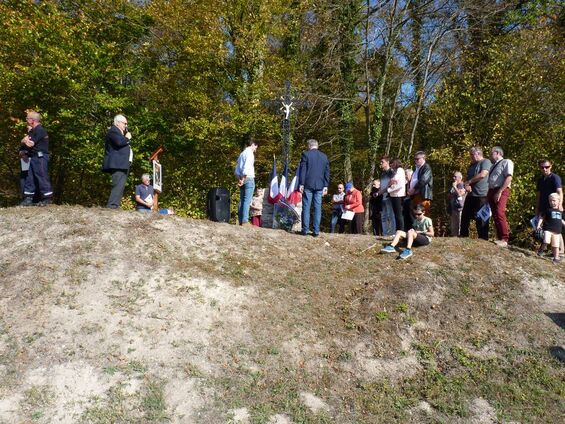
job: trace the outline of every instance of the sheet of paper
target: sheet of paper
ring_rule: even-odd
[[[353,219],[355,214],[353,211],[346,211],[341,215],[341,219],[348,220],[350,220],[349,221]]]

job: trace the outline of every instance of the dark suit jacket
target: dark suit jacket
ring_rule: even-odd
[[[321,190],[325,187],[329,187],[330,176],[329,165],[329,161],[326,155],[317,149],[312,149],[303,153],[301,159],[299,169],[299,185],[304,186],[304,188],[312,190]]]
[[[433,177],[431,168],[429,164],[425,162],[418,172],[418,180],[415,189],[422,197],[424,199],[429,200],[433,200]]]
[[[114,170],[128,170],[130,165],[129,159],[130,153],[130,149],[129,140],[127,139],[119,128],[113,125],[108,131],[106,135],[105,148],[105,153],[103,161],[102,170],[105,172],[111,172]]]

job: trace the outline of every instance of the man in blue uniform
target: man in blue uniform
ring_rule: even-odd
[[[48,148],[49,138],[47,133],[41,124],[41,115],[33,111],[29,111],[26,116],[27,125],[30,129],[28,133],[21,141],[20,156],[25,156],[29,157],[29,169],[24,184],[23,192],[24,196],[21,206],[30,206],[34,204],[33,201],[34,195],[38,194],[39,201],[36,205],[45,206],[51,203],[53,194],[52,188],[48,173],[48,163],[49,159]]]

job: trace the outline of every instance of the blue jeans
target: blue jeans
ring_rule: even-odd
[[[250,206],[255,188],[254,178],[247,177],[245,182],[240,188],[240,200],[238,206],[238,220],[240,225],[249,222],[249,214]]]
[[[337,224],[339,223],[339,232],[343,234],[344,225],[342,221],[341,220],[342,210],[340,209],[334,209],[332,210],[331,223],[330,232],[335,234],[335,229]]]
[[[390,236],[395,235],[396,231],[396,225],[394,211],[392,205],[391,199],[387,196],[385,199],[384,197],[382,202],[381,219],[383,236]]]
[[[302,233],[306,235],[309,231],[310,223],[310,210],[313,202],[314,207],[313,234],[319,234],[320,229],[321,215],[322,196],[323,190],[313,190],[304,188],[303,196],[302,223]]]

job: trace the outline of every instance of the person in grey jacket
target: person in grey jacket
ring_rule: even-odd
[[[111,174],[112,178],[112,189],[107,204],[107,208],[114,209],[118,209],[120,206],[132,158],[132,152],[130,146],[131,134],[128,130],[126,117],[120,114],[115,116],[113,125],[108,131],[106,135],[105,146],[105,153],[103,161],[102,170]]]

